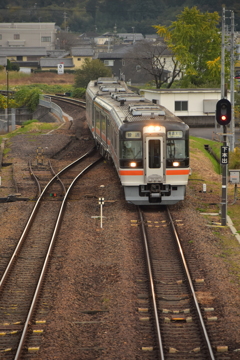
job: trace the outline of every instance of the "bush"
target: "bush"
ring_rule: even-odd
[[[229,165],[229,169],[240,169],[240,148],[235,148],[233,152],[230,153],[230,158]]]
[[[31,111],[33,112],[35,110],[39,103],[39,95],[43,93],[42,92],[39,88],[29,89],[29,88],[25,86],[15,93],[15,99],[18,104],[20,107],[25,106]]]
[[[83,99],[85,98],[85,94],[86,90],[85,88],[75,88],[72,93],[72,97]]]

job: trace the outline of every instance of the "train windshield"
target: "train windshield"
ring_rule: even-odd
[[[184,159],[188,156],[187,152],[186,141],[182,139],[167,139],[167,159]]]
[[[128,140],[126,141],[121,141],[120,144],[120,150],[121,158],[124,159],[142,159],[142,141],[140,140]]]

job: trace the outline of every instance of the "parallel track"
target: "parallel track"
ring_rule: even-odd
[[[189,360],[198,359],[205,360],[209,359],[214,360],[215,356],[197,299],[194,287],[176,228],[170,214],[169,210],[157,213],[158,220],[151,223],[147,221],[147,213],[143,214],[139,208],[139,214],[144,245],[146,261],[148,273],[150,294],[149,298],[153,302],[149,306],[151,307],[154,320],[154,326],[156,333],[156,341],[154,357],[161,360],[168,359],[184,359]],[[154,223],[159,225],[160,230],[156,230]]]
[[[31,324],[45,277],[50,259],[58,233],[60,228],[66,202],[75,183],[82,175],[99,162],[101,158],[95,160],[83,169],[74,179],[69,186],[61,202],[51,202],[51,205],[47,202],[42,201],[45,193],[55,181],[59,178],[60,174],[66,172],[90,155],[93,151],[93,149],[63,169],[50,180],[41,193],[35,205],[14,251],[4,272],[0,281],[0,299],[1,335],[6,335],[0,337],[0,353],[4,354],[4,359],[13,359],[17,360],[21,358]]]

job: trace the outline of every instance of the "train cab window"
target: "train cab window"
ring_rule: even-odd
[[[160,168],[161,164],[160,155],[160,140],[152,139],[153,140],[149,140],[148,148],[149,164],[149,168]]]
[[[140,140],[130,140],[126,141],[121,141],[120,144],[120,154],[122,159],[142,159],[142,141]]]
[[[167,159],[184,159],[187,157],[186,150],[186,141],[182,139],[168,139],[167,142]]]

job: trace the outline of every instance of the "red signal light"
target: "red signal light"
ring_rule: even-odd
[[[218,101],[216,107],[216,118],[217,122],[221,125],[227,125],[230,123],[231,119],[231,103],[226,99],[222,99]]]

